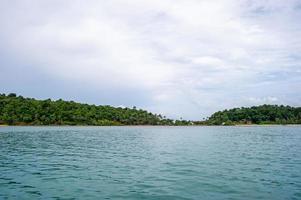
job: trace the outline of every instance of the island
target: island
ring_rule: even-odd
[[[237,108],[221,111],[216,112],[204,121],[198,122],[201,124],[203,123],[209,125],[250,125],[254,124],[261,125],[284,124],[301,124],[301,107],[295,107],[280,105],[262,105],[258,106],[246,107]]]
[[[263,105],[246,108],[244,107],[215,112],[209,117],[203,120],[198,121],[184,120],[173,120],[159,114],[155,114],[135,107],[131,108],[115,107],[107,105],[92,105],[74,102],[75,101],[53,100],[49,99],[43,100],[39,100],[32,98],[26,98],[22,96],[18,96],[14,93],[8,94],[0,94],[0,125],[85,125],[100,126],[143,125],[167,125],[171,126],[204,125],[249,125],[256,124],[260,125],[269,124],[301,124],[301,107],[295,107],[279,105]]]

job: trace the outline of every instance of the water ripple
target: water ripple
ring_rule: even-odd
[[[301,126],[292,127],[286,126],[266,127],[0,127],[0,199],[174,199],[297,199],[301,199]]]

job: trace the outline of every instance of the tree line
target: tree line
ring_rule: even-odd
[[[15,125],[100,125],[98,126],[107,125],[186,125],[190,123],[189,121],[181,120],[177,120],[175,121],[167,118],[161,115],[154,114],[141,109],[136,109],[136,107],[130,108],[113,107],[106,105],[91,105],[79,103],[72,101],[65,101],[60,99],[55,101],[50,99],[44,100],[37,100],[33,98],[25,98],[22,96],[18,96],[14,93],[9,94],[0,94],[0,124]]]
[[[262,105],[260,106],[255,106],[247,108],[246,107],[236,108],[231,109],[217,112],[210,116],[206,121],[202,122],[208,125],[225,125],[248,124],[301,124],[301,107],[295,107],[280,105]]]
[[[235,108],[227,110],[219,111],[213,114],[208,118],[202,121],[176,120],[169,119],[159,114],[155,114],[135,107],[129,108],[114,107],[107,105],[92,105],[74,102],[75,101],[53,100],[49,99],[43,100],[37,100],[33,98],[25,98],[21,96],[17,96],[14,92],[10,94],[0,94],[0,124],[13,125],[95,125],[99,126],[108,125],[226,125],[249,124],[301,124],[301,107],[295,107],[279,105],[263,105],[259,106]]]

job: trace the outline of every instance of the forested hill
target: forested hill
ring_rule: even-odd
[[[159,115],[153,114],[144,110],[133,108],[124,108],[108,106],[100,106],[77,103],[72,101],[65,101],[61,100],[53,101],[49,99],[45,100],[38,100],[31,98],[26,98],[12,94],[7,95],[3,94],[0,94],[0,124],[17,125],[184,125],[188,123],[187,121],[174,121],[166,118]]]
[[[31,98],[26,98],[12,93],[8,95],[0,94],[0,124],[11,125],[193,125],[226,125],[249,124],[301,124],[301,107],[297,107],[270,105],[255,106],[248,108],[236,108],[217,112],[212,115],[205,121],[197,121],[193,122],[184,120],[171,120],[156,114],[151,113],[144,110],[133,108],[126,108],[114,107],[106,105],[93,105],[78,103],[71,101],[58,100],[54,101],[49,99],[45,100],[38,100]]]
[[[259,106],[255,106],[248,108],[236,108],[228,110],[220,111],[215,113],[206,121],[203,123],[210,125],[224,125],[247,124],[301,124],[301,107],[296,107],[272,105],[263,105]]]

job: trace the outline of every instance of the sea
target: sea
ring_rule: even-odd
[[[0,127],[0,199],[132,199],[172,200],[229,199],[233,200],[254,199],[269,199],[273,200],[294,199],[301,199],[301,126],[189,126],[185,127],[163,126],[77,127],[24,127]]]

